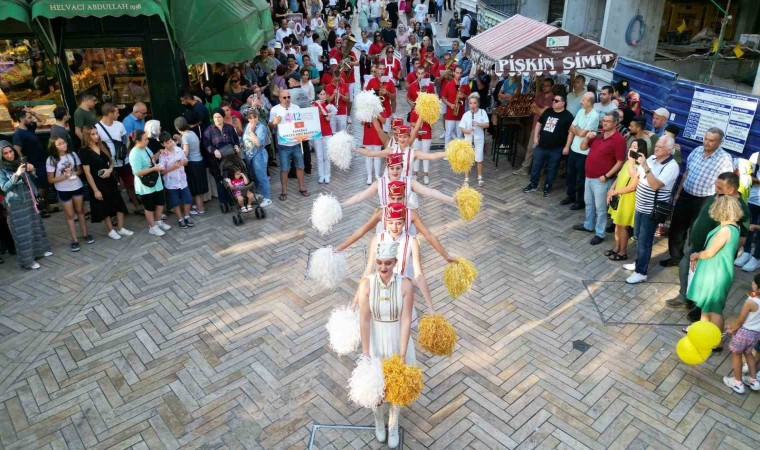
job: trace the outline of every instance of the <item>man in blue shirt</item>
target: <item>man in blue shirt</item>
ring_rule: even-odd
[[[132,141],[134,136],[134,132],[138,130],[143,131],[145,126],[145,118],[147,114],[147,107],[143,102],[138,102],[133,105],[133,110],[122,122],[130,141]]]

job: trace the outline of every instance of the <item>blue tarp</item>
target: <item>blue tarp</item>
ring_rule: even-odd
[[[623,78],[629,81],[630,88],[640,94],[642,108],[651,121],[652,111],[660,107],[665,107],[671,114],[675,114],[675,119],[670,121],[678,126],[683,131],[687,122],[695,87],[701,87],[712,90],[734,94],[749,95],[735,91],[682,79],[678,79],[678,73],[669,71],[637,61],[619,57],[613,72],[615,82]],[[732,156],[747,158],[754,152],[760,151],[760,108],[755,114],[743,155],[731,152]],[[676,140],[680,145],[685,158],[692,149],[702,144],[700,142],[679,136]]]

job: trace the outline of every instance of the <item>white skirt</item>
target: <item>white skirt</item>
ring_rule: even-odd
[[[373,319],[371,322],[370,337],[370,357],[386,358],[400,353],[400,321],[390,322],[380,322]],[[410,333],[405,359],[406,365],[416,365],[416,356],[411,331]]]

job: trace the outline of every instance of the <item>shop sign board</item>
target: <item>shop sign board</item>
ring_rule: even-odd
[[[695,87],[688,118],[683,133],[684,137],[698,141],[702,141],[705,132],[712,127],[716,127],[724,131],[725,137],[722,147],[726,150],[742,154],[747,141],[758,104],[758,98],[749,96]]]

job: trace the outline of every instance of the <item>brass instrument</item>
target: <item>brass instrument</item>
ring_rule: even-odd
[[[432,64],[433,64],[432,59],[428,59],[426,58],[423,63],[423,67],[427,72]]]
[[[346,38],[345,46],[343,50],[342,60],[339,67],[341,72],[348,72],[353,69],[351,62],[356,61],[351,52],[356,43],[356,41],[354,37],[349,34]]]
[[[454,57],[452,57],[445,65],[445,70],[450,70],[451,65],[459,62],[459,60]]]
[[[460,87],[458,88],[457,89],[457,94],[456,99],[454,104],[453,113],[455,117],[458,116],[458,113],[460,109],[463,105],[464,103],[462,99],[464,98],[462,93],[461,91],[461,87]]]

